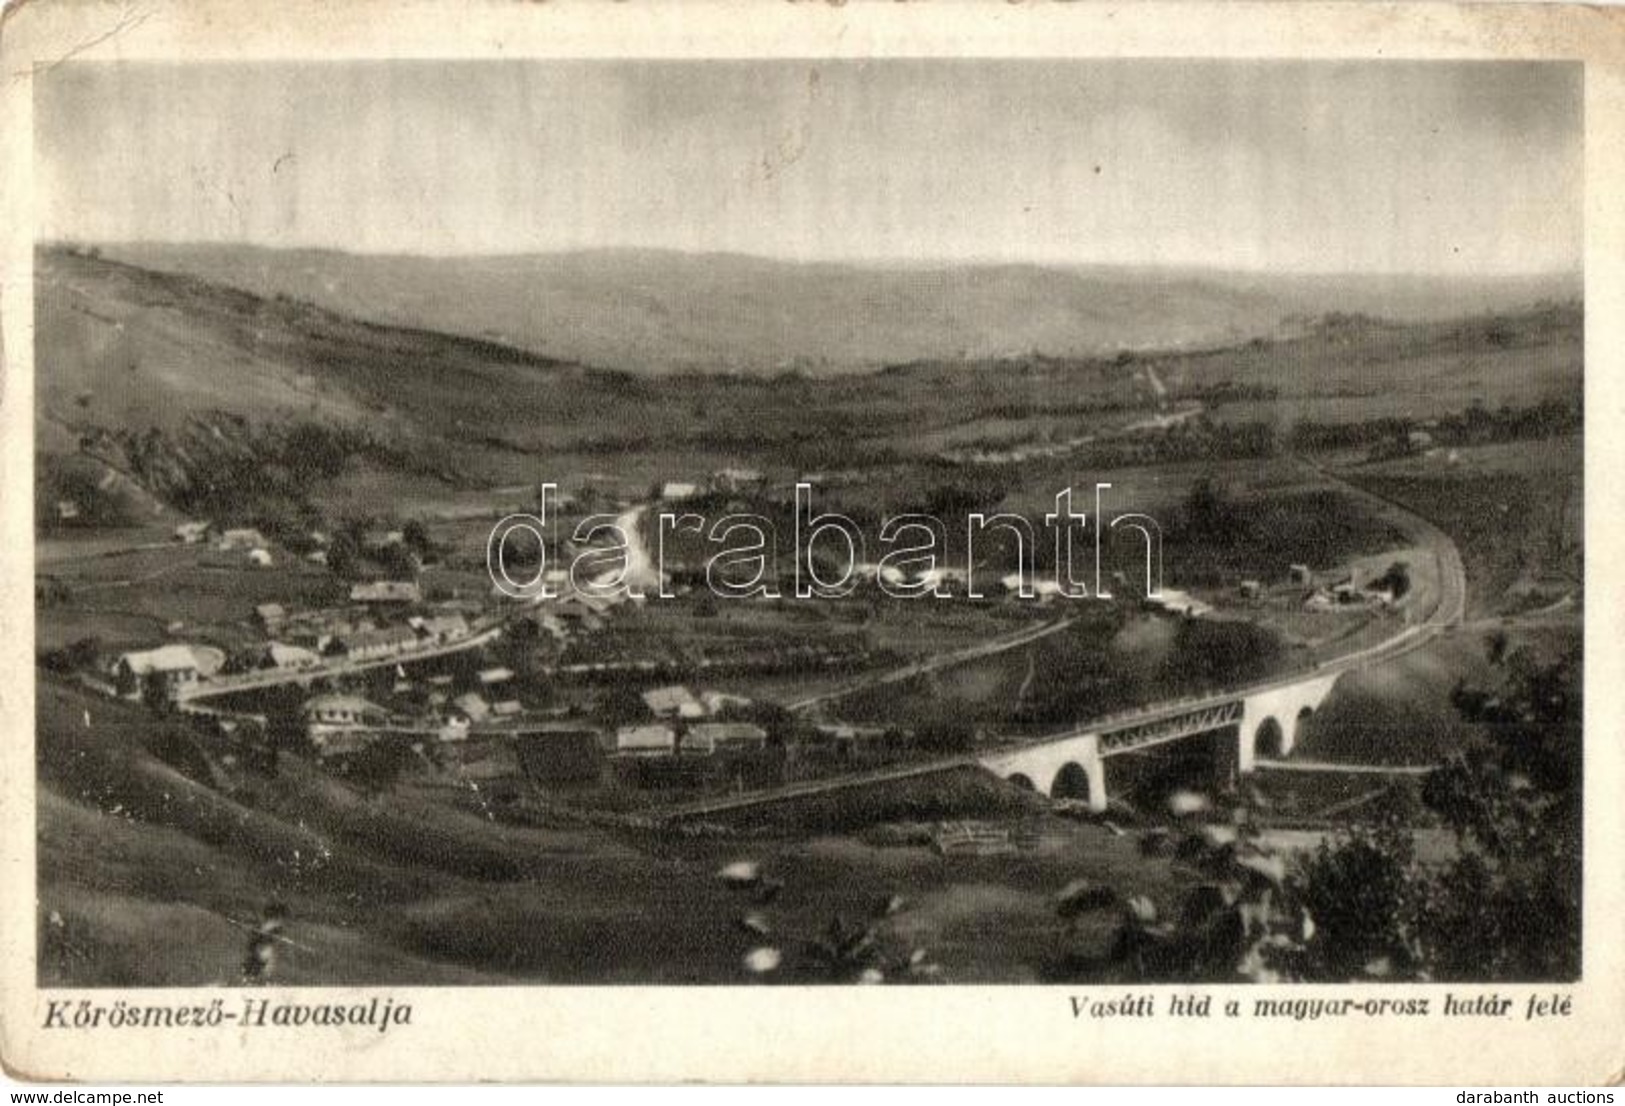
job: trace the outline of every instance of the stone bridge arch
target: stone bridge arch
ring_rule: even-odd
[[[1053,798],[1067,798],[1085,801],[1093,811],[1105,811],[1107,802],[1105,772],[1097,734],[1084,733],[1057,741],[991,755],[980,760],[985,768],[1011,783],[1039,791]]]
[[[1259,758],[1277,759],[1289,756],[1299,741],[1305,736],[1307,724],[1329,694],[1340,674],[1334,673],[1264,690],[1247,696],[1238,735],[1240,772],[1250,772]]]
[[[1077,761],[1069,761],[1058,770],[1051,785],[1049,792],[1051,798],[1090,801],[1096,789],[1087,770]]]
[[[1276,716],[1271,715],[1265,717],[1258,725],[1253,736],[1253,741],[1255,757],[1278,759],[1286,754],[1289,748],[1287,736]]]

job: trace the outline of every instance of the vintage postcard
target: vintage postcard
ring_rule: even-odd
[[[1625,338],[1625,16],[1567,5],[450,4],[34,3],[13,5],[3,25],[4,742],[1,1055],[19,1078],[90,1080],[359,1080],[1608,1083],[1625,1073],[1625,954],[1621,953],[1620,374]]]

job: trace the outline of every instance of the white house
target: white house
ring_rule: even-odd
[[[362,662],[388,657],[410,649],[419,643],[416,632],[407,626],[395,626],[371,631],[362,631],[336,637],[339,650],[351,661]]]
[[[379,724],[386,720],[387,712],[381,707],[359,696],[347,694],[325,694],[308,699],[303,706],[302,713],[309,732],[321,732]]]
[[[683,737],[681,748],[684,754],[708,755],[722,752],[745,751],[764,747],[767,739],[766,731],[759,726],[749,723],[710,722],[697,724],[689,727]]]
[[[262,656],[262,667],[286,670],[301,670],[315,667],[320,664],[320,658],[315,652],[298,646],[272,641],[265,646]]]
[[[353,584],[350,593],[350,602],[368,604],[415,604],[421,602],[421,594],[419,586],[415,581],[375,581]]]
[[[243,549],[263,548],[267,544],[265,538],[257,529],[247,528],[228,528],[222,532],[217,543],[217,548],[223,551]]]
[[[461,614],[451,614],[409,619],[409,623],[428,641],[440,643],[451,643],[465,638],[471,633],[466,619]]]
[[[677,717],[687,719],[704,718],[707,713],[705,706],[682,684],[646,690],[641,696],[651,713],[658,717]]]
[[[167,697],[174,698],[179,692],[196,684],[200,674],[200,664],[198,656],[190,646],[182,644],[170,644],[147,650],[124,653],[115,664],[114,671],[115,683],[120,694],[132,698],[139,698],[151,680],[160,681]]]
[[[491,714],[491,708],[488,702],[477,693],[469,692],[452,700],[452,706],[471,722],[482,722]]]
[[[612,734],[604,734],[606,752],[619,756],[651,756],[672,755],[676,748],[676,732],[669,726],[660,723],[621,727]]]

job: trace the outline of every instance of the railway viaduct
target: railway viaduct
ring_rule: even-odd
[[[1005,779],[1053,797],[1085,800],[1095,812],[1108,809],[1109,760],[1159,745],[1234,728],[1237,746],[1233,763],[1238,773],[1250,773],[1259,758],[1279,758],[1291,753],[1305,723],[1326,698],[1342,671],[1314,674],[1230,694],[1176,701],[1150,709],[1099,719],[1079,729],[1006,750],[992,751],[976,758],[983,767]]]

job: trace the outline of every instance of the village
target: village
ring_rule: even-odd
[[[888,565],[856,564],[851,595],[817,608],[772,595],[720,605],[694,564],[678,559],[649,592],[675,598],[657,604],[632,587],[576,586],[567,570],[547,567],[545,594],[517,601],[468,570],[452,575],[457,558],[420,523],[372,530],[349,539],[314,530],[302,542],[280,544],[254,528],[187,519],[174,524],[166,554],[196,553],[216,573],[267,581],[288,570],[300,581],[325,580],[332,603],[282,598],[256,602],[228,627],[167,620],[164,640],[110,654],[66,648],[73,678],[107,695],[140,702],[250,756],[291,750],[364,787],[405,779],[487,803],[543,794],[587,807],[659,804],[723,793],[777,787],[834,773],[896,765],[1009,733],[979,726],[950,742],[927,720],[844,712],[841,703],[903,676],[919,679],[936,665],[1014,645],[1065,623],[1060,585],[988,564],[978,573],[932,564],[909,574]],[[1272,611],[1326,616],[1347,629],[1399,606],[1411,582],[1403,559],[1382,572],[1323,574],[1293,563],[1268,584],[1252,577],[1199,593],[1168,587],[1142,598],[1121,569],[1109,575],[1117,604],[1137,618],[1251,620]],[[691,481],[662,481],[645,493],[607,502],[628,517],[645,506],[687,507],[708,497],[738,509],[767,494],[761,473],[731,467]],[[966,603],[971,618],[962,655],[951,640],[912,643],[887,584],[910,584]],[[876,636],[876,612],[903,623],[899,639]],[[627,563],[602,569],[623,583],[637,551],[621,550]],[[355,579],[340,578],[333,561],[348,563]],[[795,583],[782,563],[776,567],[787,592]],[[586,507],[565,495],[564,510]],[[570,545],[575,554],[606,551]]]

